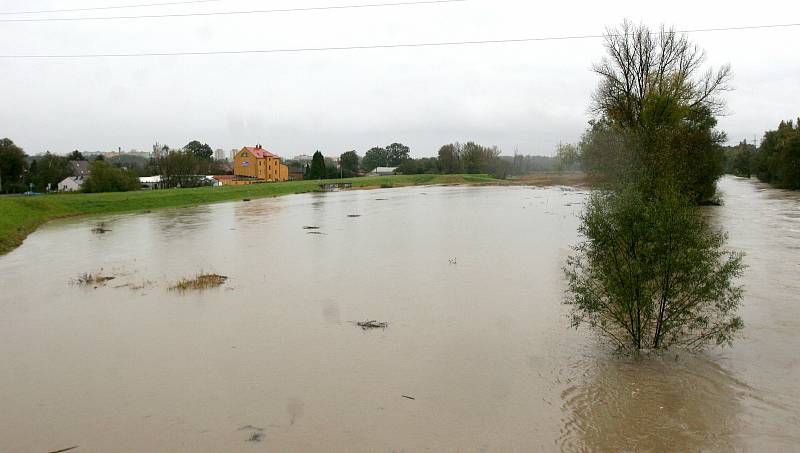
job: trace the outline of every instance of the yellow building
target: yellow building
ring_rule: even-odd
[[[288,167],[282,164],[280,157],[262,148],[260,144],[255,147],[244,147],[234,155],[234,174],[236,178],[242,180],[249,179],[255,182],[264,182],[289,181],[289,176]]]

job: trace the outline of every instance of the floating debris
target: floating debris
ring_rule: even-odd
[[[247,425],[238,429],[238,431],[252,431],[251,436],[245,440],[248,442],[260,442],[263,438],[264,434],[263,433],[264,429],[262,428],[251,425]]]
[[[251,436],[245,441],[250,442],[260,442],[263,438],[264,434],[261,432],[253,432],[255,433],[251,433]]]
[[[73,446],[57,450],[51,451],[48,453],[61,453],[73,450],[78,448],[78,446],[76,445],[74,446]]]
[[[321,228],[318,226],[303,226],[302,228],[305,230],[317,230]]]
[[[104,276],[99,274],[83,273],[74,281],[77,285],[87,286],[104,285],[109,281],[117,278],[113,276]]]
[[[449,263],[452,265],[457,265],[457,258],[455,257],[449,259]]]
[[[216,274],[201,274],[203,275],[198,275],[193,278],[184,278],[171,287],[169,288],[172,290],[186,291],[191,290],[199,290],[218,287],[224,284],[228,277]]]
[[[415,398],[410,396],[404,395],[400,395],[404,398],[411,400],[415,400]]]
[[[373,329],[385,329],[389,326],[389,322],[380,322],[373,320],[367,320],[362,322],[356,322],[355,324],[360,327],[364,330]]]
[[[105,222],[102,222],[90,231],[94,232],[92,233],[99,234],[104,234],[113,230],[106,228],[106,226]]]
[[[379,201],[388,201],[388,199],[384,198],[377,198],[374,200]]]
[[[361,217],[361,215],[355,214],[351,214],[346,217],[352,218],[356,218]]]
[[[245,198],[241,201],[245,202],[249,202],[252,200],[249,198]]]

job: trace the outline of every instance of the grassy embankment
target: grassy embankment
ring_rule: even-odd
[[[292,182],[259,184],[239,186],[211,187],[116,193],[82,194],[61,194],[30,196],[0,196],[0,255],[6,254],[21,244],[23,240],[41,224],[54,219],[79,215],[144,211],[162,208],[187,206],[249,198],[261,198],[318,191],[321,181],[296,181]],[[336,180],[329,182],[351,182],[355,188],[397,187],[430,184],[500,184],[504,182],[484,175],[410,175],[406,176],[370,177]]]

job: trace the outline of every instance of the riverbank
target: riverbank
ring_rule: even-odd
[[[188,189],[175,189],[147,191],[88,194],[79,193],[30,196],[10,196],[0,197],[0,257],[22,244],[25,238],[43,223],[56,219],[81,215],[146,211],[163,208],[189,206],[236,200],[247,198],[252,199],[320,191],[319,185],[327,181],[293,181],[282,183],[271,183],[240,186],[207,187]],[[466,184],[475,185],[500,185],[513,184],[536,185],[577,185],[583,177],[579,174],[559,174],[544,173],[530,175],[514,180],[500,180],[484,175],[411,175],[341,179],[329,181],[352,183],[353,189],[391,188],[418,185]]]

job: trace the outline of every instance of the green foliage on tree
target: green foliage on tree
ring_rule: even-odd
[[[28,184],[32,183],[36,191],[43,192],[49,190],[53,191],[57,190],[58,183],[68,177],[73,175],[73,168],[69,160],[65,157],[52,154],[48,151],[44,155],[36,157],[29,170],[28,175]]]
[[[572,306],[572,324],[576,327],[585,324],[599,331],[620,346],[638,349],[658,349],[672,346],[701,347],[709,343],[729,344],[744,324],[735,314],[742,297],[742,290],[733,283],[743,270],[742,255],[724,249],[725,236],[710,229],[703,221],[692,200],[675,187],[661,187],[656,197],[647,195],[632,185],[620,190],[596,193],[589,200],[579,230],[584,239],[567,262],[568,298],[566,303]]]
[[[360,161],[358,154],[354,151],[348,151],[340,155],[339,164],[342,170],[342,176],[347,178],[355,176],[358,172]]]
[[[761,181],[770,183],[778,187],[796,190],[800,189],[800,117],[795,125],[791,120],[781,122],[776,130],[766,132],[757,153],[753,156],[752,163],[753,171]]]
[[[379,147],[373,147],[366,152],[362,160],[362,168],[366,171],[370,171],[374,170],[378,167],[384,167],[389,166],[389,156],[386,149]]]
[[[410,148],[400,143],[392,143],[385,148],[387,156],[387,166],[392,167],[396,167],[402,164],[406,160],[410,158]]]
[[[213,151],[209,145],[201,143],[195,140],[188,143],[183,149],[192,153],[199,159],[208,161],[212,160],[213,155]]]
[[[560,143],[557,148],[556,159],[556,170],[560,173],[566,171],[573,171],[580,168],[580,155],[577,146],[570,144],[562,144]]]
[[[0,142],[0,192],[7,193],[14,193],[23,192],[26,190],[22,180],[23,175],[26,168],[26,156],[22,148],[14,144],[13,140],[4,137]]]
[[[73,161],[79,161],[86,160],[82,153],[78,150],[75,150],[67,156],[68,160]]]
[[[156,162],[156,172],[162,176],[162,185],[166,188],[178,187],[183,188],[188,188],[208,185],[209,183],[203,176],[208,172],[212,162],[207,159],[200,158],[190,150],[185,149],[181,150],[171,150],[160,155]]]
[[[698,348],[710,343],[729,344],[744,324],[736,314],[743,291],[733,283],[743,270],[742,256],[725,250],[725,236],[706,225],[696,205],[714,195],[716,181],[724,169],[724,157],[720,144],[725,136],[715,131],[715,114],[723,105],[718,93],[724,90],[730,69],[697,74],[705,56],[684,37],[663,28],[655,34],[644,26],[634,27],[626,22],[620,29],[610,31],[606,39],[609,56],[594,69],[602,78],[594,99],[597,118],[581,142],[581,165],[606,183],[605,189],[590,197],[579,231],[583,238],[565,267],[568,284],[566,303],[572,306],[572,326],[590,325],[620,346],[636,349],[658,349],[676,346]]]
[[[422,174],[435,174],[439,173],[438,159],[434,157],[432,158],[423,158],[415,159],[411,158],[407,159],[400,164],[398,168],[398,173],[405,175]]]
[[[717,180],[724,172],[724,156],[720,145],[725,141],[725,134],[715,130],[716,122],[715,115],[725,107],[720,95],[728,89],[730,66],[724,66],[718,71],[704,71],[705,54],[683,36],[663,28],[655,32],[644,26],[634,26],[625,21],[620,28],[609,32],[606,37],[607,57],[593,67],[601,80],[594,96],[593,110],[597,116],[583,140],[581,150],[583,168],[601,180],[634,179],[655,184],[661,177],[679,182],[679,188],[697,202],[703,202],[713,197]]]
[[[125,170],[117,168],[105,161],[99,160],[95,160],[90,165],[91,175],[83,182],[82,191],[88,193],[113,192],[121,192],[139,190],[140,186],[139,178],[135,173]]]
[[[438,152],[438,157],[440,172],[448,174],[463,173],[463,166],[461,162],[461,146],[457,141],[456,143],[448,144],[441,147]]]
[[[327,171],[325,159],[320,151],[316,151],[313,155],[311,165],[309,171],[309,175],[308,179],[314,180],[325,179]]]
[[[725,173],[747,178],[751,178],[754,157],[756,152],[756,147],[745,140],[734,146],[724,148],[725,160]]]

